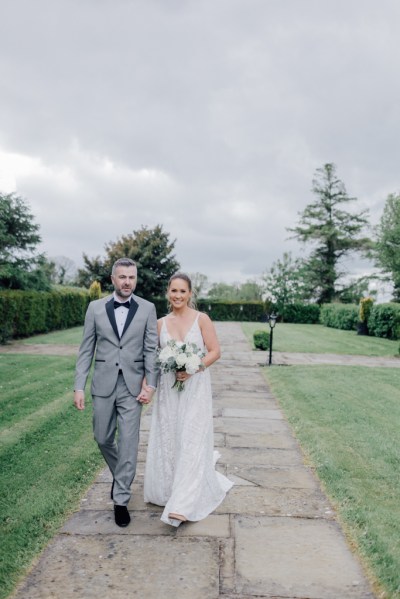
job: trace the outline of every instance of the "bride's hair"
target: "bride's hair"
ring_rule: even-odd
[[[195,309],[196,309],[196,304],[194,296],[194,292],[192,288],[192,283],[190,278],[186,273],[180,272],[175,272],[170,278],[168,284],[167,291],[169,290],[172,282],[176,279],[181,279],[187,282],[188,286],[190,292],[192,292],[192,296],[189,299],[188,303],[188,307]],[[169,301],[168,302],[168,310],[171,311],[172,307]]]

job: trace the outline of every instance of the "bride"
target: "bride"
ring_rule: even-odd
[[[208,369],[220,356],[220,348],[214,326],[207,314],[198,312],[193,305],[191,280],[185,273],[177,273],[170,278],[167,293],[171,312],[158,321],[159,342],[162,349],[171,338],[179,342],[194,343],[205,352],[200,369],[193,375],[183,372],[169,372],[161,374],[158,396],[153,409],[144,480],[144,501],[165,507],[161,517],[161,521],[176,527],[185,521],[198,521],[210,514],[222,501],[233,483],[216,471],[214,466],[219,454],[213,450],[213,425],[211,381]],[[175,380],[183,381],[184,389],[179,392],[173,387]]]

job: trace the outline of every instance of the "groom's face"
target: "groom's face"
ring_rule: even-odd
[[[136,266],[118,266],[115,270],[114,274],[111,277],[112,283],[113,283],[116,295],[123,299],[128,298],[131,294],[135,290],[137,281],[137,270]]]

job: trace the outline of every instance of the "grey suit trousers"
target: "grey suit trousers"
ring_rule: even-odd
[[[140,421],[142,405],[128,390],[123,375],[119,373],[116,385],[112,393],[108,397],[93,396],[93,425],[94,437],[115,479],[113,493],[114,503],[118,505],[128,505],[131,495],[130,488],[136,472],[136,468],[139,438]],[[118,434],[116,439],[117,430]]]

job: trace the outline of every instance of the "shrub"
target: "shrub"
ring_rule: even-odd
[[[311,324],[315,324],[319,322],[320,312],[320,306],[317,304],[312,304],[294,303],[292,304],[288,304],[284,306],[280,313],[283,322],[292,323]]]
[[[373,306],[369,317],[368,324],[370,334],[379,337],[391,339],[400,339],[400,304],[396,303],[387,303],[385,304],[380,304]]]
[[[97,281],[93,281],[90,286],[89,289],[89,295],[90,301],[100,299],[101,295],[101,286],[99,282]]]
[[[367,324],[372,308],[374,300],[370,297],[363,297],[365,298],[361,298],[359,305],[359,318],[360,322],[365,323]]]
[[[256,349],[265,350],[269,349],[270,338],[270,334],[269,331],[263,330],[256,330],[253,334],[253,342]]]
[[[359,315],[357,305],[347,304],[331,303],[333,304],[322,304],[320,311],[320,321],[324,326],[345,330],[356,330]]]

